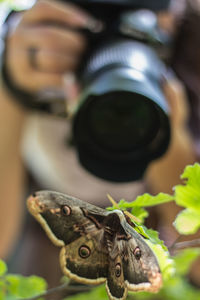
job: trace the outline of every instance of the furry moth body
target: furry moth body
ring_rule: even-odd
[[[126,299],[128,290],[133,291],[144,291],[157,292],[160,288],[162,284],[162,278],[157,260],[154,254],[147,244],[142,236],[137,233],[129,223],[126,216],[119,210],[115,210],[110,212],[83,201],[64,194],[50,191],[39,191],[34,196],[30,196],[27,201],[27,205],[30,212],[37,220],[46,232],[51,241],[57,246],[61,247],[60,258],[60,263],[63,273],[72,279],[84,284],[98,284],[106,282],[106,289],[111,300],[122,300]]]

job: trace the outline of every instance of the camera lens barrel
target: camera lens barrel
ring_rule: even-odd
[[[79,107],[74,117],[73,128],[74,137],[78,152],[80,161],[85,168],[97,176],[107,180],[118,182],[124,182],[141,179],[149,162],[163,154],[166,150],[168,146],[170,138],[170,128],[168,116],[168,108],[167,103],[162,91],[161,84],[162,79],[165,72],[165,65],[161,62],[153,49],[147,45],[134,40],[124,38],[120,38],[112,41],[105,41],[103,45],[97,49],[89,59],[82,74],[82,80],[84,87]]]

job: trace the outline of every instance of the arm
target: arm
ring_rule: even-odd
[[[39,0],[30,10],[23,12],[15,27],[10,31],[7,37],[5,63],[6,69],[15,85],[29,93],[33,93],[50,86],[63,89],[63,78],[65,74],[73,72],[79,60],[79,57],[85,47],[85,41],[83,36],[74,29],[90,26],[91,18],[83,12],[70,5],[55,1],[47,1]],[[27,111],[15,101],[15,95],[6,89],[5,85],[1,81],[0,90],[0,257],[4,258],[8,257],[18,236],[23,219],[24,201],[25,173],[23,163],[20,154],[20,145]],[[36,50],[35,61],[35,66],[30,61],[29,51],[33,46]],[[54,22],[58,25],[59,21],[63,26],[53,26]],[[51,26],[47,25],[46,20],[51,23]]]
[[[24,169],[20,154],[20,142],[25,116],[24,110],[13,102],[13,101],[3,88],[1,83],[0,90],[0,200],[0,235],[1,239],[0,246],[0,257],[6,257],[10,254],[9,252],[17,239],[21,224],[24,206],[23,202],[24,182]]]

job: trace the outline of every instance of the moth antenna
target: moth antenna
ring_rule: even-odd
[[[141,220],[140,219],[136,217],[132,214],[129,212],[125,210],[124,213],[125,214],[132,220],[134,221],[132,222],[136,222],[141,223]],[[117,208],[121,210],[119,207],[118,203],[114,200],[110,194],[107,194],[107,196],[112,205],[117,207]]]
[[[129,218],[133,220],[133,222],[136,222],[141,223],[141,220],[129,212],[128,211],[124,211],[124,215],[125,213]]]
[[[114,200],[110,194],[107,194],[108,200],[110,201],[112,205],[118,207],[116,208],[120,209],[117,202]]]

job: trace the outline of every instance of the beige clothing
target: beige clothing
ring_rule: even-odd
[[[100,205],[108,205],[107,192],[117,201],[123,198],[129,201],[134,200],[137,195],[144,192],[144,185],[142,182],[118,183],[109,182],[99,178],[90,173],[81,166],[78,160],[78,157],[74,147],[67,144],[71,131],[70,127],[71,123],[62,119],[54,118],[50,116],[35,114],[29,116],[24,133],[24,137],[22,145],[22,153],[27,166],[36,179],[44,188],[63,192],[86,201]]]

